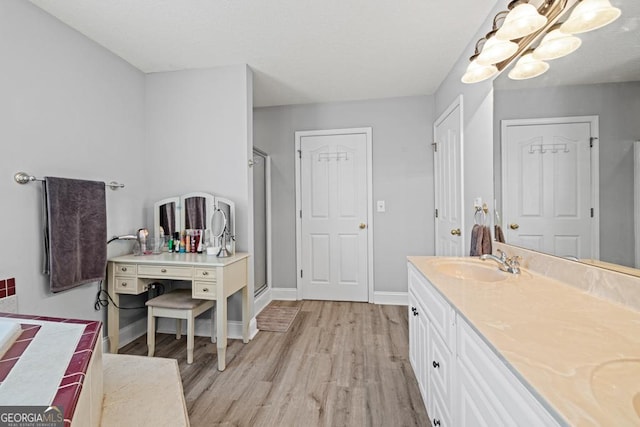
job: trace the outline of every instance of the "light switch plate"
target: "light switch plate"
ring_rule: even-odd
[[[383,200],[378,200],[377,203],[377,212],[385,212],[386,210],[385,201]]]

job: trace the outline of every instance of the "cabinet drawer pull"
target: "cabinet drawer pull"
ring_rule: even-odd
[[[128,271],[127,270],[127,267],[121,267],[121,271],[124,272]]]
[[[167,272],[166,268],[162,268],[161,271],[162,273],[166,273]]]
[[[435,426],[440,426],[441,424],[440,420],[439,419],[435,419],[434,417],[433,424]]]
[[[209,288],[203,288],[203,292],[209,292]]]
[[[432,366],[433,364],[433,367],[437,369],[437,368],[441,367],[440,366],[439,362],[433,361]]]
[[[209,273],[206,271],[202,272],[203,277],[204,276],[207,276]]]
[[[123,287],[127,287],[127,282],[122,282],[121,285]]]

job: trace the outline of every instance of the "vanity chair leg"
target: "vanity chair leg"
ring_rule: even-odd
[[[176,319],[176,339],[180,339],[181,338],[182,324],[182,319],[178,319],[180,318]]]
[[[151,357],[154,355],[155,347],[155,318],[153,314],[153,308],[149,307],[148,312],[148,321],[147,336],[148,352],[148,356]]]
[[[193,360],[194,344],[194,332],[195,316],[192,311],[187,319],[187,364],[192,364]]]

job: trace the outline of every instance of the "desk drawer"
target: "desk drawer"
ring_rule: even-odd
[[[216,299],[216,286],[215,282],[201,282],[195,281],[192,288],[192,296],[195,298],[212,299]]]
[[[126,264],[116,263],[115,266],[114,270],[116,275],[121,276],[135,276],[136,274],[136,265],[134,264]]]
[[[195,271],[195,280],[208,280],[215,281],[216,277],[216,269],[214,268],[207,268],[209,269],[201,268],[196,268]]]
[[[161,277],[184,279],[191,279],[193,274],[193,269],[190,267],[159,266],[144,265],[138,265],[138,275],[148,277],[152,277],[163,278]]]
[[[140,281],[135,278],[121,278],[119,277],[115,279],[115,289],[116,293],[137,295],[146,291],[148,286],[142,281]]]

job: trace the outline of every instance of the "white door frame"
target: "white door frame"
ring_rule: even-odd
[[[635,252],[635,267],[640,269],[640,140],[636,140],[633,145],[634,151],[634,214]]]
[[[373,304],[374,300],[373,249],[373,225],[372,162],[372,127],[364,127],[362,128],[334,129],[329,130],[299,131],[295,131],[295,171],[296,207],[295,215],[296,217],[296,277],[297,299],[302,300],[302,280],[300,273],[302,266],[302,245],[301,222],[302,220],[300,216],[302,199],[301,194],[301,138],[307,136],[321,136],[355,134],[366,134],[367,156],[367,220],[367,272],[368,302]]]
[[[594,215],[591,222],[591,256],[595,259],[600,259],[600,220],[599,197],[599,116],[595,115],[591,116],[571,116],[547,118],[517,119],[501,120],[501,133],[500,137],[501,145],[501,159],[502,179],[506,177],[506,169],[507,163],[504,137],[508,126],[528,125],[564,124],[575,123],[589,123],[591,131],[591,141],[593,145],[591,149],[591,205],[594,210]],[[506,194],[505,185],[502,185],[502,211],[504,214],[504,206]]]
[[[465,252],[466,245],[466,241],[464,229],[465,225],[464,184],[464,124],[463,95],[459,94],[437,119],[433,125],[433,143],[437,145],[436,134],[436,128],[452,113],[455,108],[459,108],[460,114],[460,152],[459,156],[460,168],[460,207],[461,211],[460,216],[461,223],[460,226],[463,231],[462,235],[460,236],[463,253]],[[434,154],[434,205],[437,200],[437,196],[436,192],[439,184],[438,179],[438,163],[435,159],[435,152]],[[438,221],[434,214],[434,234],[436,242],[435,253],[438,254],[438,238],[439,234]],[[438,210],[438,205],[434,207]]]

